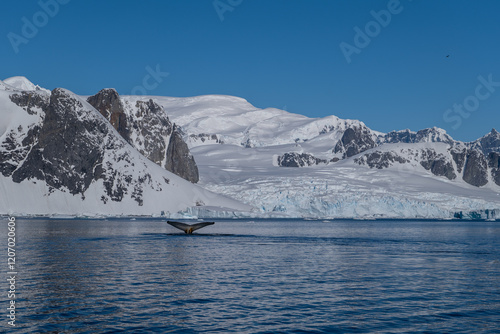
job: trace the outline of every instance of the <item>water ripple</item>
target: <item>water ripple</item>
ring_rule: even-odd
[[[204,233],[189,235],[174,232],[161,221],[19,221],[19,262],[18,333],[274,333],[494,333],[500,321],[500,227],[493,223],[469,223],[453,226],[446,222],[372,222],[256,221],[251,224],[241,221],[219,222]],[[0,287],[6,291],[6,281]]]

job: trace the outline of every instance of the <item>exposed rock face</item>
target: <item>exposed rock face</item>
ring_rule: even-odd
[[[473,143],[473,147],[476,148],[480,149],[485,155],[487,155],[492,152],[500,152],[500,133],[498,133],[494,128],[490,133],[474,142]]]
[[[424,168],[431,171],[434,175],[439,176],[444,176],[451,180],[455,179],[457,177],[455,173],[453,165],[445,156],[441,154],[437,154],[434,150],[428,149],[421,152],[422,160],[420,163]]]
[[[398,155],[393,152],[381,152],[378,151],[374,152],[365,154],[361,157],[354,160],[354,162],[363,165],[367,165],[371,168],[375,168],[380,169],[387,168],[395,162],[402,164],[410,162],[408,160]]]
[[[345,130],[341,139],[337,143],[332,153],[343,153],[343,158],[347,158],[355,155],[365,151],[376,146],[369,129],[365,127],[358,127],[354,128],[349,128]]]
[[[118,93],[113,89],[104,89],[95,95],[88,98],[87,101],[103,115],[107,119],[126,141],[130,143],[130,130],[127,123],[127,118],[124,111],[124,108],[120,100]]]
[[[321,129],[323,130],[319,131],[319,135],[320,135],[324,134],[329,133],[335,130],[335,126],[333,125],[326,125]]]
[[[130,103],[124,104],[121,100],[117,92],[113,89],[103,89],[97,94],[86,100],[99,111],[114,127],[126,141],[136,148],[139,152],[150,160],[170,171],[194,183],[198,182],[199,178],[196,164],[188,149],[178,142],[183,141],[182,137],[172,138],[174,125],[170,121],[163,108],[152,100],[141,101],[137,101],[132,106]],[[175,159],[186,159],[179,162]],[[181,150],[178,152],[174,151],[177,149]]]
[[[490,173],[495,184],[500,185],[500,168],[499,164],[500,148],[500,134],[494,129],[487,135],[473,142],[466,143],[453,140],[444,130],[437,128],[425,129],[415,132],[409,130],[393,131],[384,135],[377,135],[365,126],[347,128],[343,133],[341,138],[336,144],[332,152],[335,156],[330,160],[320,160],[310,153],[287,153],[278,158],[278,165],[282,167],[305,167],[325,163],[335,162],[341,159],[346,159],[359,154],[353,161],[357,164],[379,169],[388,168],[396,163],[402,164],[411,163],[413,167],[419,165],[437,176],[443,176],[450,180],[454,180],[460,177],[467,183],[479,187],[487,185]],[[365,154],[360,154],[377,146],[383,146],[387,144],[400,144],[389,150],[373,150]],[[440,143],[437,147],[431,143]],[[414,146],[403,144],[420,144]],[[424,145],[418,143],[430,143]]]
[[[367,165],[371,168],[375,168],[379,169],[388,168],[396,162],[402,164],[414,162],[418,163],[427,170],[430,170],[435,176],[444,176],[451,180],[455,179],[457,177],[450,157],[439,154],[432,148],[415,150],[411,149],[403,151],[403,149],[400,153],[393,151],[384,152],[378,151],[367,153],[355,159],[354,162],[360,165]]]
[[[488,156],[488,165],[491,169],[491,174],[493,179],[496,184],[500,186],[500,153],[498,152],[491,152]]]
[[[163,108],[151,100],[146,101],[137,101],[135,107],[135,114],[130,116],[130,121],[134,134],[134,139],[132,144],[145,156],[150,160],[165,168],[165,162],[167,158],[167,145],[173,130],[173,126],[163,110]],[[167,168],[167,170],[172,171]]]
[[[196,135],[194,134],[189,135],[189,141],[192,142],[196,142],[200,141],[203,143],[211,143],[224,144],[224,141],[216,134],[211,134],[201,133]]]
[[[450,155],[451,153],[452,157],[456,164],[458,173],[461,173],[463,168],[464,167],[467,154],[467,150],[464,146],[463,148],[454,147],[450,150]]]
[[[278,157],[278,166],[283,167],[304,167],[308,166],[317,165],[321,163],[327,163],[327,160],[317,158],[310,154],[304,153],[300,153],[290,152],[285,154],[282,156]]]
[[[408,129],[400,131],[393,131],[386,134],[383,138],[382,142],[387,143],[408,143],[431,142],[438,142],[453,143],[454,141],[451,137],[442,130],[434,127],[420,130],[416,132],[411,131]]]
[[[132,148],[114,131],[108,122],[97,114],[94,108],[66,90],[57,88],[53,90],[50,96],[41,93],[37,98],[26,93],[11,95],[11,100],[28,113],[39,116],[39,121],[32,124],[29,129],[19,129],[9,134],[8,139],[3,141],[1,145],[0,169],[4,176],[10,176],[14,182],[19,183],[26,180],[40,180],[49,186],[49,194],[55,191],[55,189],[85,198],[85,193],[94,181],[102,181],[104,191],[99,199],[105,204],[109,201],[120,202],[127,194],[141,206],[143,205],[143,192],[146,187],[160,191],[163,184],[153,182],[145,166],[137,166],[131,152]]]
[[[34,193],[27,196],[32,200],[40,199],[41,204],[32,212],[50,213],[52,209],[61,210],[68,204],[71,210],[80,214],[95,213],[94,209],[106,213],[121,214],[125,208],[130,214],[140,207],[145,207],[148,213],[152,209],[160,211],[164,206],[162,198],[166,200],[170,210],[177,210],[196,203],[209,203],[215,195],[206,196],[202,189],[189,184],[149,161],[130,145],[97,110],[80,97],[66,90],[57,88],[50,93],[43,91],[11,93],[1,95],[2,102],[6,107],[1,114],[7,116],[7,127],[1,127],[0,146],[0,167],[2,186],[12,189],[18,198],[22,194],[15,189],[35,189]],[[180,133],[174,130],[175,134],[172,144],[174,153],[189,153]],[[82,211],[78,211],[79,202],[83,205]],[[174,162],[178,163],[179,159],[174,156]],[[45,201],[49,207],[44,208]]]
[[[415,142],[415,136],[416,134],[408,129],[400,131],[394,131],[387,133],[384,137],[383,141],[387,143],[411,143]]]
[[[189,150],[187,145],[182,138],[182,135],[178,128],[174,126],[174,129],[169,142],[167,153],[166,169],[176,174],[193,183],[197,183],[199,180],[199,175],[197,166]]]
[[[457,177],[454,171],[452,163],[443,159],[438,159],[440,160],[435,160],[426,165],[428,166],[424,168],[430,169],[433,174],[439,176],[444,176],[451,180],[455,179]]]
[[[102,138],[108,134],[108,129],[105,124],[94,117],[88,117],[89,110],[84,107],[79,101],[73,98],[64,89],[56,89],[52,92],[48,105],[42,98],[38,107],[45,111],[43,125],[38,129],[32,129],[24,139],[22,144],[30,148],[22,165],[17,168],[12,176],[13,181],[18,182],[33,178],[43,180],[50,186],[57,189],[65,188],[72,194],[83,194],[93,180],[101,179],[103,172],[102,166],[103,158],[103,143]]]
[[[432,149],[423,150],[413,158],[420,163],[424,168],[431,171],[434,175],[443,176],[451,180],[457,179],[457,174],[462,174],[463,180],[472,185],[480,187],[488,183],[488,167],[491,168],[491,174],[496,184],[500,183],[500,172],[498,171],[496,153],[500,151],[500,134],[494,129],[487,135],[474,142],[467,144],[455,141],[441,129],[431,128],[414,132],[407,130],[391,132],[378,139],[379,144],[390,143],[404,143],[441,142],[450,145],[449,156],[438,154]],[[371,137],[363,129],[349,129],[345,131],[341,139],[335,146],[333,153],[344,152],[343,159],[347,158],[375,146]],[[386,168],[396,161],[401,163],[406,159],[393,152],[372,152],[355,160],[356,163],[365,164],[373,168]],[[456,163],[456,171],[452,161]]]
[[[37,92],[21,92],[23,93],[11,95],[10,98],[12,102],[21,107],[29,114],[32,115],[37,114],[37,111],[34,109],[44,110],[48,107],[49,101],[48,95],[36,93]]]
[[[0,171],[4,177],[10,177],[18,167],[26,158],[34,146],[37,142],[41,127],[39,124],[34,124],[27,129],[19,128],[7,134],[0,147]],[[45,112],[48,108],[49,102],[49,95],[29,92],[23,92],[19,94],[14,94],[10,96],[11,101],[25,110],[29,115],[38,116],[42,121],[45,116]]]
[[[470,184],[478,187],[486,185],[488,183],[487,168],[487,162],[485,156],[480,152],[476,150],[472,150],[468,153],[465,165],[463,175],[463,180]]]

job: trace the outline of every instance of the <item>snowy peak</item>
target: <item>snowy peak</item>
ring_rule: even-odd
[[[15,90],[24,91],[45,91],[43,92],[49,93],[50,91],[39,86],[34,84],[24,76],[14,76],[16,77],[7,78],[2,82]]]
[[[454,142],[453,138],[447,134],[445,130],[435,127],[431,128],[423,129],[416,132],[412,131],[408,129],[399,131],[392,131],[386,134],[383,141],[387,143],[409,143],[432,142],[439,142],[450,143]]]
[[[496,129],[492,129],[492,131],[481,138],[473,142],[472,141],[472,146],[479,149],[483,151],[483,153],[487,155],[488,154],[492,152],[496,152],[500,153],[500,133],[497,132]]]
[[[439,142],[450,143],[454,142],[454,139],[450,136],[448,135],[444,129],[433,127],[434,128],[430,128],[419,130],[416,134],[416,138],[417,142],[425,142],[429,143],[434,142]]]
[[[335,116],[330,116],[322,118],[312,118],[275,108],[269,108],[261,109],[254,106],[244,99],[236,97],[217,95],[207,95],[190,98],[152,97],[157,103],[163,106],[170,118],[182,127],[187,135],[186,139],[191,149],[200,145],[221,144],[227,144],[250,148],[251,147],[266,147],[307,142],[323,135],[330,135],[336,140],[340,139],[343,131],[350,127],[365,127],[362,122],[355,120],[342,120]]]
[[[23,76],[17,76],[9,78],[8,78],[4,80],[4,84],[5,83],[19,90],[28,91],[36,90],[36,85],[35,85],[25,77]]]

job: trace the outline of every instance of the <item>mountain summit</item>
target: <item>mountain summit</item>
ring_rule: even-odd
[[[16,90],[23,91],[41,91],[50,92],[49,90],[42,88],[39,86],[34,84],[24,76],[17,76],[9,78],[3,80],[3,83]]]

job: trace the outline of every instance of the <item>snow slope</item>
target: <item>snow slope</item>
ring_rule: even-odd
[[[342,120],[335,116],[330,116],[317,119],[312,119],[302,115],[290,113],[283,110],[272,108],[260,109],[255,107],[242,98],[220,95],[206,95],[197,97],[183,98],[161,97],[150,97],[164,107],[169,117],[182,127],[185,132],[193,136],[188,136],[188,142],[191,147],[208,144],[217,143],[214,139],[202,141],[200,134],[216,135],[220,143],[239,145],[250,147],[260,147],[304,142],[316,138],[320,135],[329,133],[334,137],[328,137],[333,140],[349,126],[366,127],[362,122],[355,120]],[[381,133],[373,131],[374,139]]]

